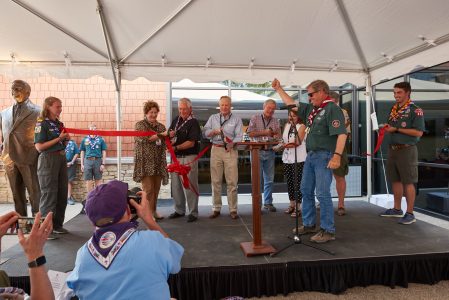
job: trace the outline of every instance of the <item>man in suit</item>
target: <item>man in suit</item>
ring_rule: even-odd
[[[40,108],[29,100],[31,89],[30,85],[26,82],[21,80],[15,80],[12,84],[11,93],[16,102],[11,106],[7,108],[0,113],[1,151],[1,156],[12,192],[15,205],[15,211],[23,216],[27,216],[27,202],[25,189],[27,189],[31,206],[32,214],[35,215],[39,210],[40,190],[37,175],[37,165],[38,153],[34,145],[34,130],[37,118],[40,112]]]

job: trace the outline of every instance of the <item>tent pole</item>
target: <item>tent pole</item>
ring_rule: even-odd
[[[372,144],[371,137],[371,104],[372,94],[371,79],[369,73],[366,78],[366,82],[365,86],[366,86],[365,96],[366,102],[366,149],[367,153],[371,153]],[[372,156],[367,155],[366,165],[367,193],[367,197],[369,204],[371,199],[372,193]]]
[[[118,89],[116,89],[116,122],[117,130],[120,131],[121,129],[121,74],[120,70],[117,65],[116,72],[116,76],[118,84]],[[120,136],[117,136],[117,178],[118,180],[122,180],[121,164],[122,152],[122,140]]]

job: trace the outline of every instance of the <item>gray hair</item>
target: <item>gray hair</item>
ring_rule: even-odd
[[[277,108],[277,104],[275,100],[272,99],[268,99],[264,102],[263,107],[264,108],[265,108],[267,104],[274,104]]]
[[[192,108],[192,103],[190,99],[186,98],[182,98],[178,100],[178,108],[180,104],[180,103],[184,103],[190,108]]]
[[[230,103],[232,103],[232,101],[231,97],[230,97],[226,95],[225,96],[221,96],[219,100],[219,104],[220,104],[222,100],[226,100]]]

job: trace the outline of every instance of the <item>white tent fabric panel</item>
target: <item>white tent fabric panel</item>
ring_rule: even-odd
[[[153,81],[176,81],[186,78],[199,82],[219,81],[228,79],[249,82],[266,82],[276,76],[285,84],[305,84],[319,77],[334,85],[349,83],[364,85],[365,72],[370,71],[374,83],[410,72],[418,67],[426,67],[449,60],[449,2],[445,0],[377,0],[306,0],[260,1],[236,0],[135,0],[126,2],[118,0],[85,0],[71,1],[49,0],[4,0],[0,5],[0,72],[13,77],[48,74],[64,78],[85,78],[95,75],[112,78],[107,46],[99,11],[104,16],[112,59],[120,69],[122,78],[131,80],[141,76]],[[64,52],[70,59],[70,67],[66,67]],[[16,63],[12,63],[12,52]]]

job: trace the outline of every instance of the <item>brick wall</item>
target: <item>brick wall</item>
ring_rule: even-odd
[[[60,117],[66,127],[73,128],[86,129],[90,123],[95,123],[98,130],[116,130],[116,99],[115,86],[112,80],[106,80],[100,77],[93,77],[89,79],[59,79],[51,77],[39,77],[37,78],[19,78],[28,82],[32,88],[30,100],[41,107],[45,97],[54,96],[62,99],[63,111]],[[122,112],[122,130],[133,130],[135,123],[143,118],[143,103],[151,99],[157,101],[160,107],[158,119],[161,123],[166,124],[167,96],[167,84],[160,82],[151,82],[143,78],[130,81],[122,80],[121,102]],[[0,111],[14,103],[10,93],[11,83],[14,79],[0,75]],[[12,202],[12,196],[2,164],[0,165],[0,202]],[[134,142],[133,137],[122,137],[122,157],[132,157]],[[104,137],[108,146],[107,157],[117,157],[117,137]],[[108,162],[105,180],[116,178],[116,166]],[[84,199],[84,181],[75,183],[75,188],[77,199]],[[132,162],[127,166],[123,166],[126,171],[125,177],[130,180],[130,185],[135,184],[132,180]],[[79,144],[84,136],[71,136]]]

